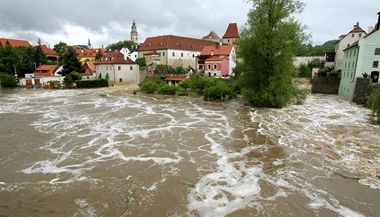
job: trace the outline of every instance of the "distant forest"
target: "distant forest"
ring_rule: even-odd
[[[321,45],[318,45],[314,46],[311,44],[303,44],[296,49],[295,54],[297,56],[322,56],[326,54],[326,53],[330,53],[335,52],[335,45],[337,42],[337,40],[330,40]]]

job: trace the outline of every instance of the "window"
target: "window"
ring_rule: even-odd
[[[123,81],[121,77],[119,80],[119,82],[122,82]]]
[[[350,44],[347,44],[347,47],[350,47]]]
[[[214,64],[214,70],[218,69],[217,68],[217,64]]]
[[[182,52],[181,55],[182,58],[184,56]]]
[[[195,54],[192,54],[192,57],[195,58]]]
[[[162,55],[165,56],[165,52],[163,52]]]
[[[373,68],[378,68],[379,61],[374,61],[373,64]]]
[[[215,76],[218,74],[214,73],[214,77]]]
[[[133,66],[130,66],[130,70],[133,70]]]
[[[121,70],[121,66],[118,66],[118,70],[120,71]]]
[[[348,66],[349,69],[351,67],[351,63],[349,61]]]
[[[376,48],[375,51],[375,55],[380,55],[380,48]]]
[[[161,52],[159,52],[159,56],[161,56]]]
[[[360,33],[359,36],[360,37],[363,35]]]
[[[352,37],[356,36],[354,35],[356,34],[352,34]]]
[[[173,51],[172,56],[175,57],[175,52],[174,53]]]
[[[208,68],[210,71],[211,67],[211,64],[208,64]]]

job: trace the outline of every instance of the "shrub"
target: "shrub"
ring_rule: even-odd
[[[145,58],[137,58],[135,62],[137,63],[135,64],[138,64],[140,68],[141,69],[142,69],[146,66],[146,62]]]
[[[139,85],[139,86],[141,89],[143,91],[147,93],[152,93],[156,92],[159,86],[164,83],[160,78],[156,77],[146,77]]]
[[[176,92],[178,88],[177,87],[173,85],[173,86],[166,84],[162,84],[158,86],[157,91],[160,94],[167,94],[174,95]]]
[[[307,98],[307,96],[309,92],[308,90],[304,89],[296,89],[295,92],[294,96],[291,102],[291,103],[296,105],[300,105],[304,104]]]
[[[372,116],[371,116],[374,121],[378,123],[376,124],[380,124],[380,86],[377,86],[373,91],[370,97],[369,96],[368,104],[369,106],[372,111]]]
[[[207,100],[224,100],[226,96],[229,96],[229,98],[233,98],[236,97],[236,93],[234,92],[232,87],[221,80],[218,80],[215,85],[209,87],[205,89],[203,93],[204,95],[204,99]]]
[[[95,80],[82,80],[76,81],[77,87],[78,88],[95,88],[108,87],[108,81],[105,79],[97,79]]]
[[[78,72],[74,71],[69,74],[69,75],[72,79],[74,81],[82,80],[82,74]]]
[[[315,68],[320,68],[320,69],[324,68],[324,66],[325,62],[319,59],[314,59],[308,63],[308,66],[310,69]]]
[[[71,87],[74,81],[73,80],[70,75],[66,75],[64,79],[64,84],[67,86]]]
[[[192,82],[191,79],[187,79],[179,83],[179,86],[184,89],[185,93],[186,92],[188,91],[186,90],[192,86]]]
[[[52,80],[47,82],[49,83],[51,87],[57,88],[61,87],[61,82],[57,80]]]
[[[0,83],[1,87],[5,87],[10,88],[19,86],[18,85],[18,81],[14,75],[4,74],[6,73],[1,73],[0,76]]]
[[[311,69],[305,64],[301,64],[298,70],[298,76],[301,77],[311,77],[312,73]]]

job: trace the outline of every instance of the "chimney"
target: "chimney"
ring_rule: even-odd
[[[380,12],[376,13],[378,14],[378,21],[376,26],[376,30],[379,30],[380,26]]]

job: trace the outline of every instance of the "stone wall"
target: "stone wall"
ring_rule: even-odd
[[[312,93],[331,94],[338,94],[340,82],[340,77],[332,76],[330,77],[317,77],[311,80],[312,86],[311,91]]]
[[[371,79],[369,78],[357,78],[356,83],[356,85],[353,98],[353,102],[357,103],[358,104],[366,104],[367,100],[371,93],[371,86],[370,88]]]

